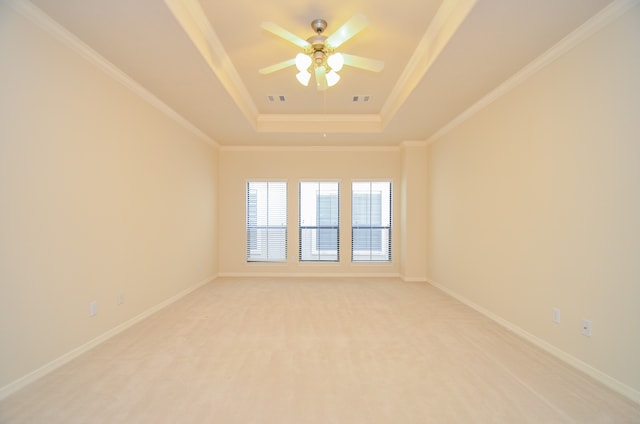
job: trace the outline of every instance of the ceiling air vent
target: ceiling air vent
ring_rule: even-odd
[[[286,97],[283,95],[268,95],[267,98],[268,102],[271,103],[283,103],[286,101]]]
[[[353,103],[365,103],[370,101],[371,96],[369,95],[354,95],[352,98]]]

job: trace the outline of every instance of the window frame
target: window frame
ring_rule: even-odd
[[[393,240],[393,179],[376,179],[366,180],[352,180],[351,185],[351,259],[352,263],[391,263],[393,259],[393,248],[392,244]],[[357,206],[355,200],[356,195],[358,192],[354,189],[356,184],[362,184],[367,182],[370,186],[368,207],[369,213],[369,224],[360,224],[354,223]],[[388,184],[388,199],[380,197],[380,224],[374,226],[371,221],[371,185],[381,183]],[[368,249],[364,249],[354,250],[358,242],[356,234],[359,230],[366,230],[369,229],[369,240],[368,259],[364,258]],[[380,250],[375,252],[371,246],[372,230],[380,230]],[[388,201],[388,225],[384,206]]]
[[[288,191],[289,189],[287,180],[275,180],[247,179],[245,182],[245,227],[246,234],[245,241],[245,259],[247,263],[286,263],[288,259],[288,235],[289,231],[288,214]],[[251,217],[250,210],[251,184],[266,184],[267,205],[261,205],[267,208],[266,216],[262,214],[263,219],[266,217],[267,223],[261,225],[255,224],[250,226]],[[284,223],[280,225],[270,225],[269,188],[270,184],[284,184],[284,198],[279,200],[284,202],[283,209],[278,210]],[[284,231],[284,235],[279,237],[282,241],[280,250],[283,250],[283,256],[270,256],[271,249],[269,245],[270,240],[276,242],[273,249],[278,249],[276,236],[272,240],[268,233],[272,230]],[[257,247],[258,237],[251,238],[252,231],[265,230],[267,232],[261,248]],[[266,254],[252,256],[250,252],[266,249]],[[256,209],[255,216],[255,220],[257,221],[259,213]],[[251,249],[252,243],[256,243],[256,247]]]
[[[298,259],[300,263],[307,263],[311,262],[320,263],[335,263],[340,262],[340,225],[341,181],[336,179],[327,180],[311,179],[299,181],[298,188]],[[320,224],[320,204],[317,199],[321,192],[316,191],[315,215],[316,221],[315,225],[303,224],[303,199],[302,184],[317,184],[318,188],[322,184],[336,184],[336,192],[335,198],[337,203],[335,211],[336,215],[334,222],[327,224]],[[324,230],[335,231],[335,249],[326,250],[323,254],[321,249],[317,248],[315,256],[311,257],[303,256],[305,250],[303,245],[306,238],[302,236],[305,231],[313,231],[317,231],[312,236],[311,246],[317,246],[322,242],[318,236],[318,232]]]

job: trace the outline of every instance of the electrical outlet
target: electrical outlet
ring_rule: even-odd
[[[584,319],[583,321],[582,319],[582,328],[581,332],[584,336],[591,337],[592,335],[592,321]]]
[[[119,292],[117,296],[117,304],[120,305],[124,304],[124,294],[123,292]]]
[[[91,316],[95,316],[97,312],[97,302],[95,301],[91,301],[89,307],[89,315]]]
[[[561,320],[561,316],[560,311],[558,308],[554,307],[552,310],[552,319],[554,323],[559,324]]]

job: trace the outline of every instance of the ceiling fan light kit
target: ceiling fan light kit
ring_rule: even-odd
[[[297,80],[304,86],[308,86],[311,77],[311,73],[310,73],[306,70],[302,70],[304,71],[300,71],[296,76]]]
[[[338,72],[341,70],[344,64],[344,59],[341,53],[335,53],[328,57],[327,61],[329,66],[333,71]]]
[[[307,55],[302,53],[298,53],[295,60],[296,66],[297,68],[300,72],[307,71],[309,67],[310,67],[312,63],[312,59]]]
[[[340,79],[340,75],[338,75],[336,71],[332,70],[326,74],[327,84],[330,87],[335,85]]]
[[[297,54],[294,60],[288,60],[259,70],[260,74],[268,74],[295,64],[298,71],[296,78],[301,85],[308,86],[313,72],[315,75],[317,90],[322,91],[337,84],[341,77],[338,73],[345,65],[376,72],[380,72],[385,65],[382,61],[351,55],[345,55],[334,50],[368,26],[368,20],[364,15],[356,14],[329,37],[322,35],[327,26],[327,22],[322,19],[314,19],[310,24],[316,34],[305,40],[284,29],[272,22],[263,22],[262,28],[302,48],[303,52]]]

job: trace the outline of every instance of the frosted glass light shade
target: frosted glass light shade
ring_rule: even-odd
[[[298,53],[296,56],[295,61],[297,69],[301,72],[303,72],[307,70],[311,64],[312,63],[312,59],[307,55],[302,53]]]
[[[340,79],[340,76],[333,70],[332,70],[326,74],[327,85],[330,87],[334,86]]]
[[[327,61],[329,66],[333,71],[338,72],[341,70],[344,64],[344,59],[341,53],[335,53],[328,57]]]
[[[311,77],[311,73],[305,70],[302,71],[300,71],[296,76],[297,80],[304,86],[308,86]]]

